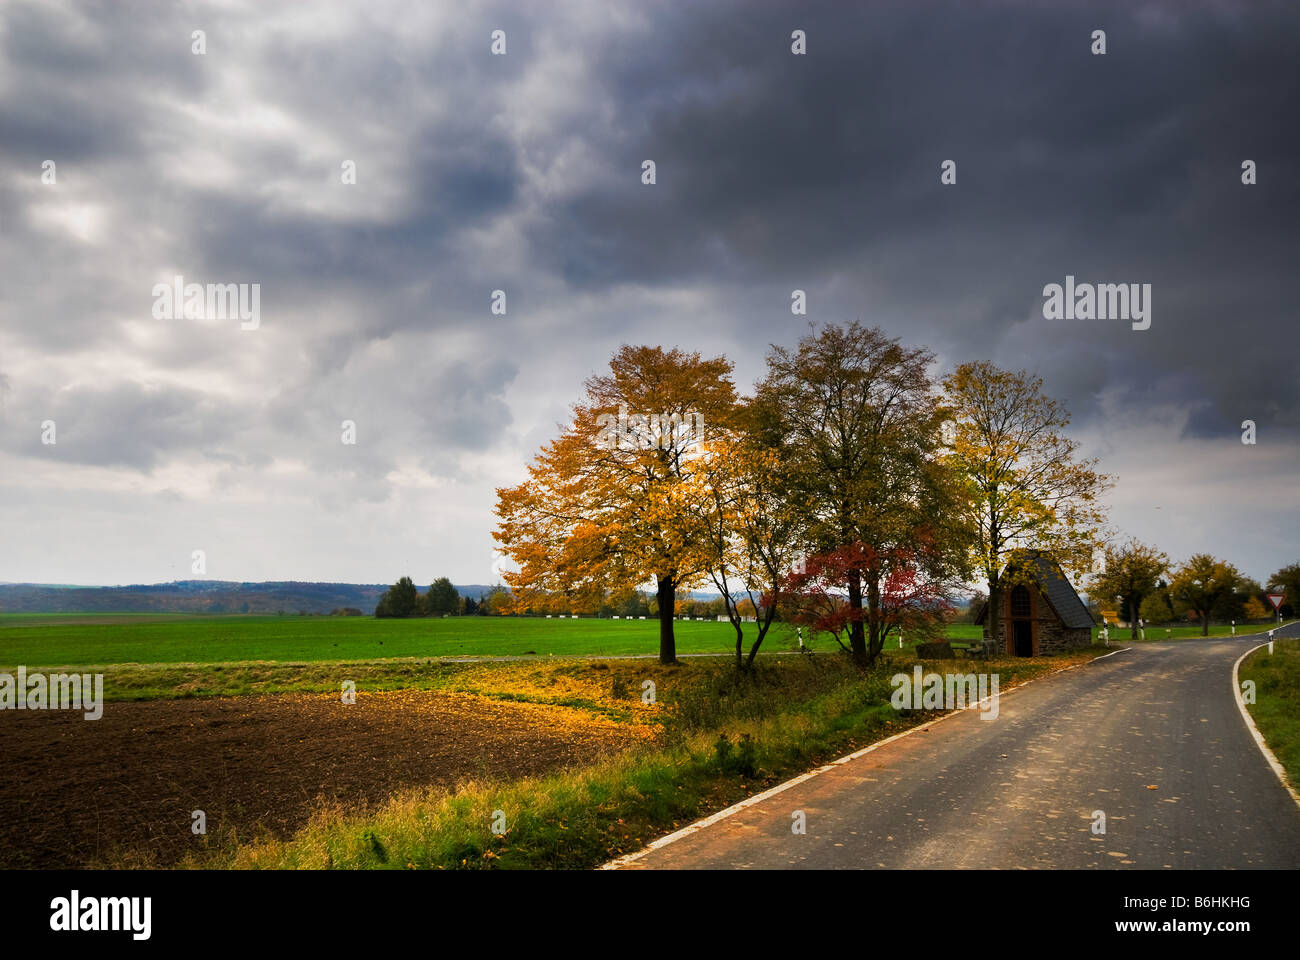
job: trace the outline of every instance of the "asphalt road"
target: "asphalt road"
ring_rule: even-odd
[[[1231,688],[1232,665],[1243,652],[1267,638],[1248,637],[1137,644],[1115,655],[1025,685],[1001,695],[997,719],[983,720],[974,709],[960,713],[825,772],[642,856],[627,866],[638,868],[1056,868],[1199,869],[1300,867],[1300,809],[1273,773],[1242,719]],[[1105,835],[1093,833],[1094,810],[1105,813]],[[792,832],[796,810],[806,817],[806,834]],[[1282,631],[1296,636],[1298,624]]]

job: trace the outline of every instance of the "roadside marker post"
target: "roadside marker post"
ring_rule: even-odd
[[[1273,654],[1274,636],[1274,630],[1269,630],[1269,651],[1270,655]]]
[[[1235,620],[1231,620],[1231,635],[1235,636]]]

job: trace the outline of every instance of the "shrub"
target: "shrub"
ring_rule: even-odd
[[[714,746],[715,750],[715,766],[724,773],[737,774],[751,779],[757,775],[757,759],[756,744],[748,733],[743,734],[734,747],[725,733],[720,735]]]

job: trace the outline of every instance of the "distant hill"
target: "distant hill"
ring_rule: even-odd
[[[129,613],[167,612],[227,614],[266,614],[306,612],[324,614],[341,607],[356,607],[369,616],[389,585],[289,581],[243,582],[206,580],[187,580],[166,583],[104,587],[57,584],[0,583],[0,613],[118,612]],[[454,585],[462,596],[477,600],[494,588],[490,584]],[[691,599],[710,601],[720,596],[717,592],[689,591]],[[423,593],[429,584],[417,585]]]
[[[332,609],[351,606],[370,614],[388,585],[286,581],[248,582],[189,580],[158,584],[100,587],[40,584],[0,584],[0,612],[166,612],[274,614],[280,612],[328,613]],[[487,585],[469,584],[455,588],[463,595],[476,599],[492,588]]]

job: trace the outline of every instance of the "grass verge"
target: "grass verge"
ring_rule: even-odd
[[[1265,646],[1243,661],[1239,670],[1239,681],[1254,681],[1256,702],[1246,706],[1266,742],[1284,768],[1292,786],[1300,785],[1300,638],[1276,639],[1272,655]]]
[[[1150,626],[1145,629],[1145,639],[1130,640],[1130,629],[1111,627],[1112,642],[1158,642],[1163,641],[1227,637],[1236,636],[1240,637],[1265,634],[1270,630],[1296,622],[1291,620],[1280,624],[1273,620],[1268,621],[1236,624],[1235,629],[1232,625],[1216,624],[1210,625],[1208,634],[1203,638],[1200,625],[1171,627],[1162,626]]]

